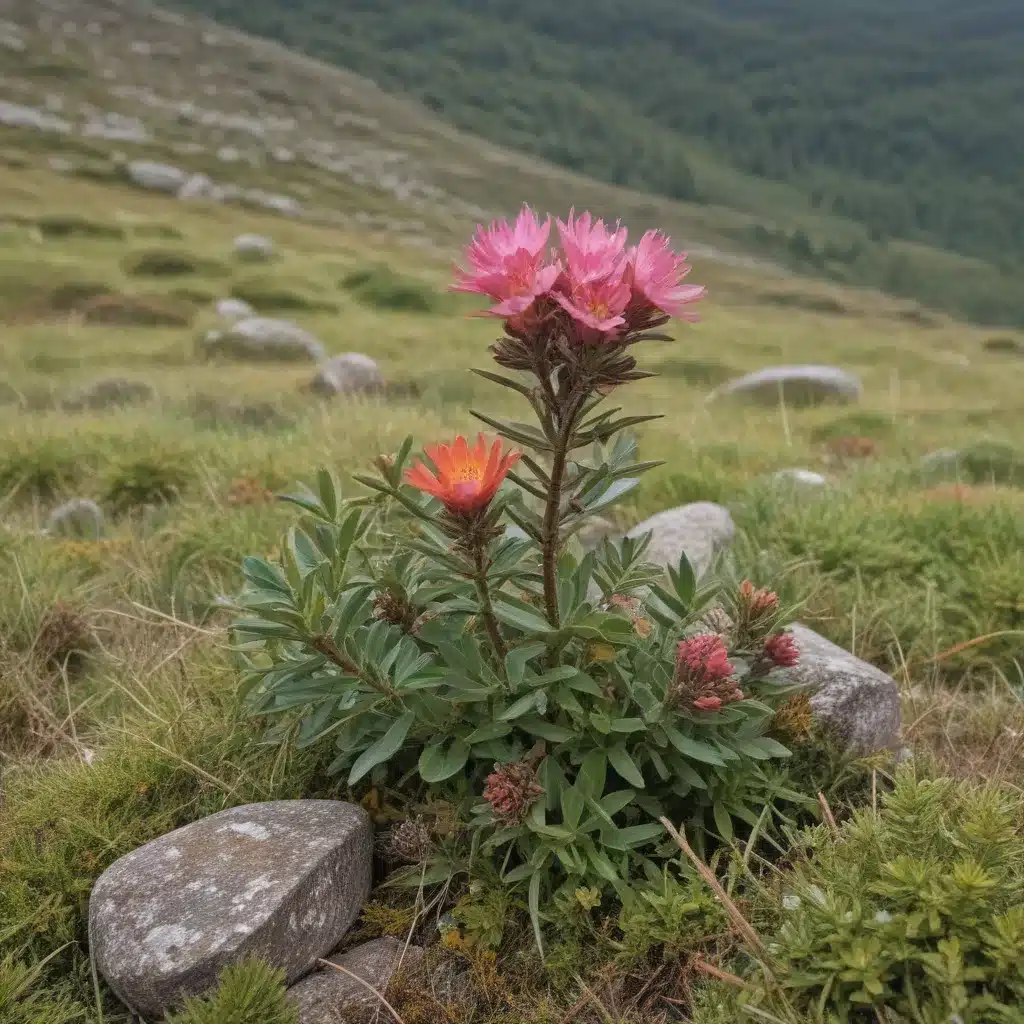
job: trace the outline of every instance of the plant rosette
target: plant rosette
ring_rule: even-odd
[[[609,401],[620,388],[651,375],[637,367],[636,345],[656,338],[672,316],[689,321],[705,289],[683,282],[690,268],[664,235],[651,231],[629,248],[626,229],[583,215],[556,222],[561,246],[549,247],[552,224],[524,208],[516,220],[478,228],[454,288],[486,296],[505,330],[490,350],[498,368],[473,371],[519,396],[529,408],[532,422],[510,422],[475,412],[500,438],[438,442],[412,458],[412,439],[375,463],[376,474],[356,477],[372,494],[343,501],[334,475],[322,470],[316,488],[286,497],[304,513],[283,542],[279,563],[249,557],[234,635],[244,661],[252,711],[277,718],[268,739],[305,747],[333,743],[332,771],[345,773],[349,786],[371,782],[458,807],[459,827],[428,847],[431,862],[415,871],[415,881],[440,881],[485,859],[509,885],[525,887],[539,945],[542,919],[555,900],[582,889],[630,900],[633,881],[662,878],[664,864],[679,854],[658,818],[683,822],[700,843],[707,834],[731,842],[737,824],[756,829],[801,795],[788,789],[778,764],[790,751],[769,734],[774,712],[793,690],[772,673],[799,657],[775,594],[746,582],[737,589],[698,584],[686,558],[667,570],[644,562],[647,538],[609,542],[583,556],[571,538],[592,517],[627,495],[656,463],[640,462],[629,429],[657,417],[624,414]],[[727,616],[707,616],[711,601],[719,602]],[[728,618],[724,633],[700,625]]]

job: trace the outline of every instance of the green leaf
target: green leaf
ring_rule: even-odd
[[[628,848],[644,844],[660,837],[664,831],[663,825],[655,822],[625,828],[618,830],[618,839]]]
[[[722,803],[716,801],[713,806],[713,815],[716,827],[722,838],[727,842],[732,842],[734,834],[731,816],[728,811]]]
[[[535,611],[516,606],[498,596],[493,603],[495,616],[503,623],[528,634],[546,634],[552,631],[549,622]]]
[[[689,608],[693,600],[697,587],[696,575],[688,558],[685,551],[681,553],[678,568],[674,570],[670,569],[670,577],[676,594],[683,605]]]
[[[466,737],[466,742],[471,745],[488,742],[503,738],[512,732],[512,726],[501,722],[490,722],[480,726]]]
[[[645,731],[647,727],[643,720],[639,718],[623,718],[619,719],[611,718],[611,731],[619,733],[631,733],[641,731]]]
[[[531,691],[514,702],[510,707],[506,709],[498,716],[501,721],[511,721],[531,711],[536,710],[537,692]]]
[[[292,527],[288,532],[287,540],[290,552],[300,575],[303,579],[311,573],[316,571],[324,560],[324,556],[317,550],[307,534],[296,527]]]
[[[645,787],[645,782],[642,774],[626,749],[625,744],[619,744],[607,750],[608,760],[617,773],[627,782],[641,789]]]
[[[584,808],[586,804],[586,795],[574,784],[563,788],[561,795],[561,805],[563,822],[567,828],[574,831],[578,825]]]
[[[516,689],[521,683],[525,673],[526,663],[546,650],[546,645],[538,643],[526,643],[518,646],[508,651],[505,660],[506,675],[511,685]]]
[[[538,716],[523,716],[516,721],[517,727],[537,737],[553,743],[564,743],[574,738],[575,732],[569,728],[552,723]]]
[[[272,590],[290,599],[292,595],[291,589],[279,569],[266,561],[256,557],[250,556],[243,559],[243,574],[255,587]]]
[[[676,749],[685,756],[704,763],[724,767],[726,762],[716,748],[706,743],[685,736],[672,726],[664,725],[664,730],[669,740]]]
[[[332,521],[336,520],[338,512],[338,496],[339,490],[336,480],[329,471],[323,469],[318,472],[318,487],[321,501],[328,516]]]
[[[435,783],[443,781],[453,776],[463,768],[470,754],[470,748],[465,741],[457,739],[448,744],[444,742],[432,744],[426,747],[421,754],[418,767],[421,778],[428,783]]]
[[[528,901],[530,916],[533,927],[536,944],[542,960],[544,959],[544,950],[541,933],[541,925],[539,907],[541,882],[543,873],[541,869],[537,869],[530,878],[528,894]]]
[[[412,711],[403,714],[394,722],[384,735],[362,753],[351,769],[348,782],[352,786],[377,765],[386,762],[401,748],[416,717]]]
[[[732,741],[734,748],[740,752],[758,760],[773,758],[787,758],[792,756],[792,752],[782,744],[769,737],[759,737],[751,739],[741,740],[737,739]]]

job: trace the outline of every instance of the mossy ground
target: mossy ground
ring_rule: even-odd
[[[328,228],[227,206],[183,204],[126,187],[0,167],[3,262],[0,272],[0,431],[0,746],[5,766],[0,841],[0,1017],[28,1024],[128,1020],[113,998],[93,990],[83,920],[92,879],[117,856],[168,829],[233,803],[278,797],[344,794],[315,750],[297,756],[254,744],[260,730],[241,715],[218,597],[236,590],[243,555],[271,553],[292,517],[271,495],[326,466],[349,474],[412,433],[424,442],[475,429],[471,408],[512,413],[515,402],[468,371],[487,364],[494,323],[468,316],[475,304],[445,294],[450,256],[411,249],[379,234]],[[730,505],[741,529],[735,569],[806,603],[802,620],[894,674],[904,691],[907,741],[920,752],[920,770],[996,780],[1019,795],[1024,770],[1024,494],[1019,473],[1024,436],[1018,355],[983,344],[990,333],[939,318],[907,319],[896,304],[870,293],[841,292],[841,309],[818,300],[827,292],[813,283],[787,282],[787,294],[804,297],[779,305],[778,284],[749,271],[697,260],[693,278],[711,288],[699,327],[679,326],[675,343],[648,345],[640,362],[662,374],[621,393],[626,410],[666,414],[640,431],[641,456],[666,462],[646,478],[632,505],[616,512],[624,524],[676,503],[711,499]],[[726,1020],[732,1004],[700,984],[691,963],[671,1003],[652,1004],[642,987],[647,953],[618,956],[582,935],[567,942],[546,976],[528,953],[451,949],[470,968],[473,995],[442,1014],[445,999],[405,998],[405,1023],[589,1020],[654,1021],[693,1005],[697,1021]],[[254,301],[261,290],[267,304],[320,336],[330,352],[359,351],[372,356],[407,398],[322,401],[304,393],[313,366],[203,362],[195,349],[198,333],[217,324],[212,301],[233,292]],[[707,391],[734,372],[798,361],[833,363],[862,375],[866,392],[858,408],[766,409],[705,402]],[[81,308],[100,294],[186,305],[192,325],[89,323]],[[143,407],[69,414],[59,404],[85,384],[111,375],[151,384],[157,398]],[[48,511],[70,495],[97,499],[108,513],[108,534],[100,541],[69,541],[40,535]],[[273,264],[257,269],[234,258],[231,240],[244,231],[269,235],[279,252]],[[988,455],[938,477],[918,466],[925,453],[985,443]],[[771,483],[772,472],[794,465],[826,473],[829,488],[809,490]],[[138,275],[137,254],[166,245],[187,272]],[[79,632],[57,657],[48,652],[55,606],[68,610]],[[859,786],[833,786],[837,814],[850,794],[865,794]],[[833,446],[842,437],[869,437],[874,446]],[[173,225],[173,243],[153,243],[161,228]]]

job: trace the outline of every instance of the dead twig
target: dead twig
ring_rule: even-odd
[[[819,791],[818,795],[818,799],[824,817],[834,838],[838,839],[840,834],[838,826],[824,793]]]
[[[369,991],[392,1015],[397,1024],[406,1024],[395,1009],[381,993],[369,982],[343,967],[328,960],[321,959],[317,961],[323,966],[339,972],[354,980]]]

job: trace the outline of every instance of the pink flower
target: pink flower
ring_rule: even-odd
[[[764,642],[763,654],[777,667],[791,667],[797,664],[799,660],[799,648],[795,639],[791,633],[779,633],[771,636]]]
[[[677,648],[677,678],[698,686],[714,683],[733,676],[734,668],[728,660],[728,652],[723,638],[717,634],[699,634],[680,641]]]
[[[487,777],[483,797],[491,806],[495,818],[506,825],[521,824],[534,802],[545,792],[537,783],[536,772],[528,762],[517,762],[512,764],[495,765],[495,771]]]
[[[615,333],[625,322],[624,313],[630,302],[631,291],[624,279],[614,275],[574,285],[570,280],[570,291],[566,293],[554,292],[554,298],[580,325],[603,336]]]
[[[626,264],[625,245],[628,233],[626,228],[616,226],[616,231],[609,230],[602,219],[594,220],[590,212],[585,212],[577,219],[572,209],[565,223],[558,219],[557,224],[567,264],[570,292],[595,281],[622,277]]]
[[[670,315],[693,321],[698,319],[696,314],[683,311],[684,307],[704,297],[707,290],[701,285],[681,285],[681,281],[690,271],[690,267],[685,261],[686,255],[672,251],[669,238],[660,232],[651,230],[644,234],[639,244],[631,248],[628,254],[633,290],[633,305],[638,309],[654,307]]]
[[[693,705],[696,709],[706,711],[716,711],[720,710],[723,704],[722,698],[715,696],[704,696],[693,701]]]
[[[457,268],[457,279],[451,290],[483,294],[499,302],[487,312],[497,316],[506,317],[518,314],[529,308],[537,298],[550,291],[561,272],[560,265],[547,262],[546,247],[550,231],[550,216],[541,224],[529,206],[524,205],[513,226],[504,220],[492,222],[487,228],[480,224],[465,254],[470,269]]]

